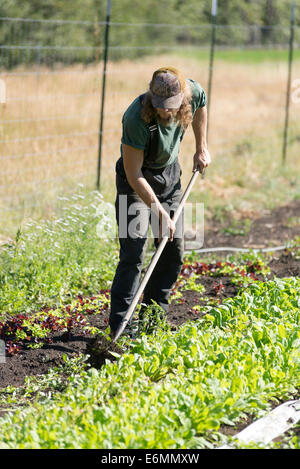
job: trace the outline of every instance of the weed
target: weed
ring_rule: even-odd
[[[169,328],[166,317],[166,314],[162,307],[153,300],[151,305],[142,305],[142,306],[139,312],[138,329],[139,334],[145,333],[146,334],[154,334],[158,330],[168,330]]]
[[[246,236],[249,231],[250,230],[252,221],[247,218],[243,220],[232,220],[234,221],[230,225],[225,228],[222,228],[221,232],[227,235],[233,235]]]

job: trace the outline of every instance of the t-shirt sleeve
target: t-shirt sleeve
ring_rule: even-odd
[[[123,131],[122,135],[121,142],[127,145],[131,146],[135,148],[144,150],[146,148],[149,136],[149,132],[147,127],[143,121],[130,113],[123,116],[122,123]]]
[[[191,83],[192,95],[192,103],[191,101],[193,115],[199,107],[204,107],[207,103],[207,98],[206,94],[204,90],[199,83],[191,79],[189,79],[190,85]]]

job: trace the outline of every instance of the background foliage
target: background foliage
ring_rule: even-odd
[[[107,0],[87,0],[83,3],[79,0],[70,1],[60,0],[50,0],[44,3],[37,0],[25,0],[21,3],[16,0],[11,0],[0,4],[0,18],[15,18],[51,20],[50,23],[34,24],[25,22],[21,29],[9,21],[0,21],[0,44],[8,45],[37,45],[58,47],[63,44],[68,44],[73,47],[87,47],[91,50],[77,51],[70,61],[89,62],[99,58],[98,50],[103,50],[104,24],[106,17]],[[128,23],[127,27],[118,25],[112,25],[110,35],[110,47],[138,47],[149,46],[149,50],[130,51],[132,58],[151,52],[151,46],[166,47],[170,45],[190,44],[200,46],[206,46],[210,40],[211,0],[202,1],[192,0],[185,2],[181,0],[162,0],[158,2],[152,0],[145,2],[141,0],[112,0],[111,15],[111,23]],[[256,45],[287,44],[289,36],[289,28],[291,0],[219,0],[217,22],[220,27],[216,40],[217,44],[234,46],[239,45],[250,46]],[[1,64],[7,68],[24,62],[24,56],[16,53],[14,58],[8,65],[5,61]],[[122,52],[114,51],[110,58],[115,60],[122,58]],[[60,52],[56,51],[52,61],[48,65],[62,59]],[[145,24],[166,24],[165,28],[150,27],[141,26]],[[87,21],[86,28],[78,28],[76,21]],[[29,63],[36,61],[36,54],[32,53],[27,59]],[[64,24],[63,21],[74,21],[74,24]],[[134,25],[141,24],[140,28],[132,27],[129,23]],[[169,28],[168,24],[178,26]],[[296,41],[298,37],[298,31],[296,31]],[[98,48],[97,54],[94,49]],[[126,55],[128,59],[128,49]]]
[[[112,0],[112,21],[119,22],[174,23],[180,20],[180,23],[195,24],[210,22],[211,0],[202,1],[194,0],[185,1],[181,0],[163,0],[159,2],[152,0],[145,2],[141,0]],[[106,0],[87,0],[83,3],[79,0],[68,1],[62,0],[49,0],[45,3],[38,0],[24,0],[20,2],[16,0],[8,0],[0,5],[0,16],[43,19],[55,19],[91,21],[95,20],[104,21],[106,12]],[[251,24],[255,23],[265,26],[277,24],[288,25],[290,17],[290,0],[218,0],[218,18],[220,24]]]

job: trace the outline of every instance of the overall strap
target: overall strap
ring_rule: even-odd
[[[159,137],[158,126],[155,120],[153,120],[148,124],[148,128],[150,133],[150,137],[149,139],[147,148],[145,150],[145,156],[144,160],[147,160],[148,164],[154,162],[157,156],[158,150]],[[139,99],[141,104],[146,93],[145,93],[141,95],[140,94]]]

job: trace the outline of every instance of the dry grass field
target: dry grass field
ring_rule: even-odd
[[[17,224],[28,217],[48,217],[56,210],[56,196],[71,194],[80,182],[88,191],[96,187],[102,76],[102,63],[85,67],[78,65],[68,67],[58,66],[53,71],[42,67],[29,69],[19,68],[1,75],[6,84],[7,98],[6,104],[0,104],[0,197],[1,219],[0,233],[7,235],[15,230]],[[299,195],[299,141],[300,103],[291,103],[288,157],[286,164],[282,168],[282,137],[285,112],[287,63],[282,61],[247,62],[245,57],[245,63],[215,60],[209,129],[209,147],[213,161],[204,178],[199,178],[191,198],[205,203],[207,217],[224,208],[234,211],[239,216],[247,216]],[[122,114],[135,97],[146,90],[153,71],[162,65],[172,65],[181,69],[186,76],[199,81],[206,91],[208,80],[208,60],[171,55],[144,58],[138,61],[124,61],[108,64],[103,141],[101,188],[105,200],[112,202],[114,198],[114,166],[119,155]],[[188,182],[191,172],[194,147],[193,132],[189,129],[182,144],[180,159],[183,170],[183,185]],[[300,77],[300,61],[296,60],[293,69],[293,79]]]

